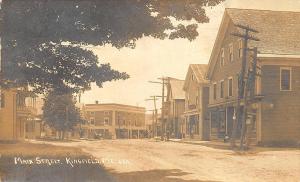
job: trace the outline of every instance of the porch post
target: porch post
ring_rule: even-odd
[[[256,131],[257,143],[262,141],[262,104],[260,103],[258,103],[256,119]]]
[[[228,107],[225,107],[225,134],[227,137],[228,133],[228,117],[227,119],[228,115]]]
[[[209,140],[211,140],[211,135],[212,131],[211,133],[212,127],[212,111],[210,111],[209,114]]]

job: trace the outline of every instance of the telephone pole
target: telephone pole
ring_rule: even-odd
[[[165,136],[166,134],[166,123],[164,119],[165,109],[164,98],[166,97],[165,94],[165,84],[166,86],[169,82],[169,77],[160,77],[162,78],[157,78],[162,81],[161,82],[155,81],[149,81],[149,83],[154,83],[163,85],[162,86],[162,96],[156,96],[158,97],[162,97],[162,103],[161,116],[162,132],[162,138],[164,134]]]
[[[152,98],[148,99],[145,99],[145,101],[153,101],[154,106],[154,110],[155,124],[153,126],[153,130],[155,138],[157,135],[157,119],[158,121],[157,116],[157,112],[156,101],[158,100],[157,96],[149,96]]]
[[[247,68],[247,54],[249,50],[248,47],[248,41],[251,40],[255,41],[259,41],[260,40],[256,38],[249,34],[252,33],[258,33],[258,31],[248,26],[246,26],[238,24],[239,25],[234,25],[237,27],[243,30],[245,34],[237,33],[232,33],[233,36],[239,37],[243,39],[243,49],[242,60],[241,71],[239,75],[238,88],[237,108],[236,111],[236,120],[234,120],[233,125],[233,130],[231,138],[231,146],[235,148],[235,141],[237,133],[238,127],[238,123],[242,122],[242,128],[241,143],[244,134],[243,130],[245,130],[245,120],[247,109],[246,103],[247,101],[247,97],[245,94],[246,89],[245,88],[246,66]],[[244,99],[244,106],[242,109],[241,102],[242,99]]]
[[[261,69],[257,66],[257,56],[258,50],[257,52],[257,47],[252,48],[254,49],[248,49],[248,50],[253,52],[252,60],[250,65],[249,65],[245,87],[244,100],[244,105],[242,119],[242,128],[240,142],[240,149],[244,149],[244,144],[245,142],[245,147],[248,148],[249,142],[249,136],[246,135],[251,135],[252,129],[250,124],[254,119],[252,118],[256,117],[256,110],[254,113],[252,108],[251,110],[252,104],[256,103],[257,101],[255,97],[255,85],[256,77],[261,75],[257,73],[257,69]]]
[[[155,116],[155,110],[148,110],[146,111],[151,111],[152,113],[152,127],[151,134],[153,138],[154,136],[154,130]],[[151,129],[151,128],[150,127],[150,129]],[[148,135],[148,137],[149,137],[149,136]]]

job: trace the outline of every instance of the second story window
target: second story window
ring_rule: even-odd
[[[217,97],[217,84],[215,82],[213,85],[213,97],[215,101]]]
[[[241,58],[243,54],[243,41],[241,38],[238,42],[239,50],[238,48],[239,54],[239,58]]]
[[[109,125],[109,119],[110,118],[106,117],[104,119],[104,125]]]
[[[224,98],[224,81],[220,81],[220,98]]]
[[[292,71],[291,73],[291,68],[280,68],[280,90],[283,91],[290,91],[292,90],[291,87],[292,89],[291,84],[291,77]]]
[[[225,57],[224,48],[221,49],[220,60],[220,67],[224,66],[225,64]]]
[[[94,118],[90,118],[90,124],[94,125],[95,123],[95,119]]]
[[[228,80],[228,95],[229,97],[233,96],[233,80],[234,79],[230,78]]]
[[[229,47],[229,61],[232,62],[233,62],[234,57],[233,56],[233,44],[230,44]]]

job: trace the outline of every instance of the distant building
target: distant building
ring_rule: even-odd
[[[183,121],[181,117],[184,112],[185,106],[185,93],[183,89],[184,80],[181,80],[173,78],[168,78],[167,91],[167,96],[165,104],[166,110],[165,108],[167,120],[167,128],[171,137],[180,138],[182,138],[183,133]]]
[[[184,114],[185,124],[183,129],[186,136],[190,138],[194,138],[202,140],[209,140],[209,116],[207,113],[207,109],[209,94],[209,81],[205,79],[205,75],[207,70],[207,64],[191,64],[188,69],[184,83],[183,88],[185,92],[185,110]]]
[[[145,121],[145,108],[127,105],[117,104],[111,103],[113,104],[86,104],[84,107],[86,123],[81,125],[81,137],[92,138],[105,138],[109,139],[130,138],[143,138],[147,136],[146,126]]]

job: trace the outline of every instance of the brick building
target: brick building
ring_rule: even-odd
[[[87,104],[84,106],[85,116],[87,122],[81,125],[82,133],[82,137],[93,138],[105,138],[109,139],[124,138],[143,138],[147,135],[146,131],[145,118],[145,108],[127,105],[117,104]]]

